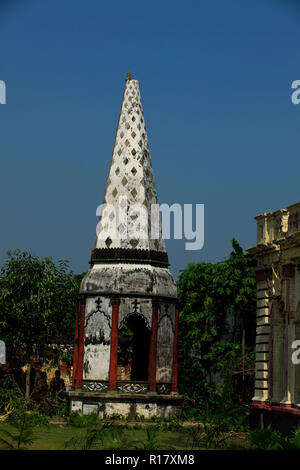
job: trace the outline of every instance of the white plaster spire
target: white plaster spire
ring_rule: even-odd
[[[151,206],[158,203],[149,149],[138,81],[132,79],[129,72],[126,79],[125,89],[119,118],[104,196],[103,204],[111,205],[103,209],[100,215],[94,249],[111,249],[118,248],[134,250],[146,250],[166,253],[165,244],[162,237],[161,222],[158,223],[158,236],[155,240],[151,238]],[[132,236],[129,227],[129,236],[124,236],[123,227],[124,213],[128,215],[128,222],[134,224],[133,228],[142,230],[143,235],[139,237]],[[147,210],[147,222],[140,227],[136,222],[136,216],[142,213],[131,210],[136,204]]]

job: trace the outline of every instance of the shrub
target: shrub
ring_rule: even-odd
[[[6,429],[1,429],[0,434],[6,438],[0,436],[0,442],[2,446],[8,449],[27,450],[27,447],[24,447],[24,445],[31,445],[36,438],[34,437],[33,432],[35,425],[35,417],[32,415],[27,413],[22,410],[17,412],[13,415],[9,417],[8,421],[10,425],[14,430],[14,432],[10,431]]]

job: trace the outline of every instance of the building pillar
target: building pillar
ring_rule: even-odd
[[[300,407],[300,374],[298,371],[299,367],[300,369],[300,364],[293,364],[294,368],[294,378],[295,386],[294,390],[295,390],[294,398],[294,402],[299,409]],[[293,341],[295,340],[299,340],[300,338],[300,321],[296,320],[294,323],[294,334]],[[297,350],[299,349],[299,345],[297,347],[292,349],[292,354]],[[297,312],[297,316],[299,319],[299,312]]]
[[[284,358],[283,365],[284,363],[283,372],[283,385],[284,397],[284,401],[288,401],[288,385],[289,353],[289,319],[290,311],[289,313],[290,307],[289,303],[290,289],[290,279],[286,279],[286,299],[284,317]]]
[[[269,331],[269,351],[268,372],[268,399],[271,403],[273,396],[273,388],[274,366],[274,316],[273,301],[272,299],[269,303],[269,326],[270,324]],[[270,292],[270,295],[272,295],[272,292]]]
[[[152,325],[150,342],[149,355],[148,379],[149,383],[149,391],[156,392],[156,376],[157,354],[157,337],[158,315],[158,304],[155,300],[152,307]]]
[[[112,300],[112,317],[111,332],[110,353],[109,376],[109,390],[116,390],[117,386],[117,373],[118,351],[118,321],[119,311],[120,299],[114,298]]]
[[[178,388],[178,314],[178,309],[176,306],[175,313],[175,321],[174,330],[173,351],[173,356],[172,375],[172,392],[177,392]]]
[[[291,335],[290,321],[291,313],[291,282],[295,275],[295,266],[292,264],[283,265],[283,276],[285,279],[285,301],[284,324],[284,357],[283,380],[283,385],[284,397],[282,403],[290,404],[293,400],[294,396],[294,365],[292,364],[290,351],[291,351],[290,345]]]
[[[270,366],[271,366],[270,362],[273,362],[273,357],[270,358],[269,352],[270,342],[273,341],[272,332],[270,336],[270,316],[272,310],[270,305],[273,287],[272,278],[272,270],[269,268],[256,271],[257,290],[257,302],[256,325],[256,360],[255,383],[255,395],[252,402],[261,401],[265,401],[269,399],[270,395],[273,391],[269,389],[268,382]],[[271,346],[271,352],[273,352],[273,348]]]
[[[84,341],[85,319],[85,298],[82,298],[80,302],[79,309],[80,315],[78,319],[79,328],[78,349],[77,372],[77,383],[76,388],[82,388],[83,384],[83,373],[84,351]]]

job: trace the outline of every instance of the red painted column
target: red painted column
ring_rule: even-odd
[[[177,392],[178,388],[178,308],[176,308],[175,313],[175,318],[173,348],[173,357],[172,376],[172,392]]]
[[[150,342],[149,355],[148,377],[149,385],[149,391],[156,392],[156,374],[157,352],[157,336],[158,314],[158,304],[154,302],[152,309],[152,326]]]
[[[78,313],[79,307],[77,302],[76,311],[76,317],[75,328],[74,347],[73,365],[73,369],[72,388],[76,388],[77,375],[78,363],[78,356],[79,336],[79,332],[78,317]]]
[[[83,373],[84,351],[84,340],[85,318],[85,301],[84,298],[81,302],[80,310],[79,329],[78,361],[77,362],[78,366],[77,371],[77,387],[75,388],[82,388],[83,382]]]
[[[110,354],[109,377],[109,390],[116,390],[117,386],[117,372],[118,350],[118,317],[120,301],[119,299],[112,299],[112,318],[111,331]]]

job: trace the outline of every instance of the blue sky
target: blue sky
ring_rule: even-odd
[[[285,0],[236,0],[182,1],[170,0],[145,2],[57,0],[0,0],[0,78],[7,84],[7,105],[0,105],[0,205],[1,209],[0,262],[4,261],[8,249],[22,248],[40,256],[52,255],[56,259],[68,259],[75,272],[87,270],[96,228],[96,207],[102,200],[122,96],[126,72],[130,70],[134,79],[139,79],[157,189],[160,203],[205,203],[205,245],[201,251],[184,251],[184,241],[173,240],[167,243],[172,272],[176,275],[190,261],[218,261],[230,254],[230,237],[235,236],[244,248],[255,244],[256,228],[253,218],[256,214],[284,207],[300,200],[299,178],[300,162],[300,107],[291,103],[291,82],[300,78],[300,2]]]

